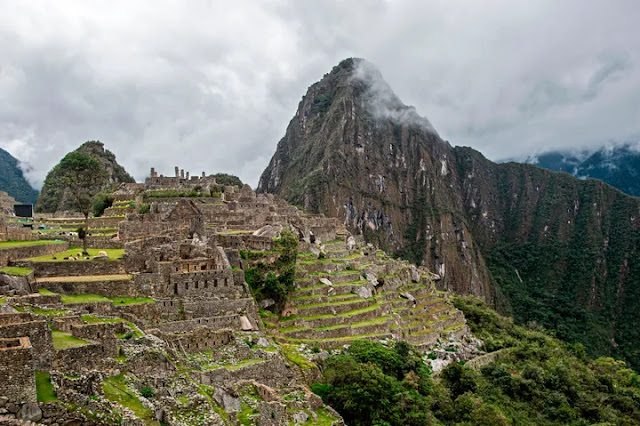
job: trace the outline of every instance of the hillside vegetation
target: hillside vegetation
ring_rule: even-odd
[[[544,332],[515,325],[511,320],[498,314],[475,298],[458,298],[454,304],[464,312],[473,333],[484,340],[486,351],[501,351],[495,361],[474,369],[460,363],[452,363],[436,376],[432,375],[409,345],[400,342],[388,347],[376,342],[357,341],[341,354],[332,356],[324,364],[324,376],[327,382],[314,385],[314,390],[339,412],[349,425],[415,425],[440,424],[481,425],[551,425],[555,424],[586,425],[601,424],[632,425],[640,423],[640,383],[637,374],[623,362],[607,358],[590,359],[581,344],[567,344]]]
[[[0,190],[6,192],[17,201],[22,203],[35,204],[38,197],[38,191],[31,186],[26,180],[21,169],[18,165],[18,160],[11,155],[7,151],[0,149],[0,178]]]

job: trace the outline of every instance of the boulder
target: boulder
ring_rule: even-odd
[[[329,280],[326,278],[321,278],[320,277],[319,282],[328,286],[333,287],[333,283]]]
[[[349,236],[346,241],[346,246],[347,250],[354,250],[356,245],[356,241],[354,237],[353,236]]]
[[[268,298],[261,300],[259,303],[260,308],[264,309],[268,309],[275,306],[275,304],[276,304],[274,300],[269,298]]]
[[[243,331],[250,331],[254,330],[254,327],[253,326],[247,317],[248,316],[242,316],[240,317],[241,327]]]
[[[409,300],[410,301],[415,303],[416,300],[414,296],[407,292],[403,293],[401,293],[400,296],[404,298]]]
[[[232,411],[239,412],[241,411],[241,399],[235,396],[230,393],[225,389],[221,387],[216,386],[214,393],[214,398],[218,404],[222,406],[226,412]]]
[[[306,423],[309,417],[307,413],[303,411],[299,411],[295,413],[292,415],[294,422],[297,424],[301,424]]]
[[[17,417],[22,420],[33,422],[36,422],[42,419],[43,415],[41,410],[38,404],[34,403],[27,403],[22,405],[22,406],[18,412]]]
[[[377,276],[375,273],[371,272],[367,272],[365,276],[367,280],[372,286],[376,287],[380,285],[380,283],[377,278]]]
[[[372,297],[373,296],[372,291],[370,288],[364,286],[360,286],[355,292],[358,296],[364,299],[368,299]]]
[[[257,345],[261,347],[268,347],[270,346],[269,341],[265,338],[264,337],[260,337],[257,341]]]
[[[97,256],[93,256],[92,260],[97,261],[101,261],[110,260],[110,258],[108,256],[104,255],[99,255]]]

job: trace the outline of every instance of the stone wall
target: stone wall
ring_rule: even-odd
[[[240,315],[227,315],[229,316],[207,317],[190,320],[177,321],[160,324],[156,327],[160,332],[167,333],[182,333],[191,331],[202,326],[206,326],[215,329],[222,329],[226,328],[234,330],[238,330],[241,326],[240,321]]]
[[[57,350],[53,359],[52,368],[58,370],[70,372],[82,372],[91,370],[104,368],[110,364],[118,364],[109,358],[117,355],[117,348],[114,350],[99,343],[90,343],[86,345]]]
[[[33,357],[35,368],[47,371],[53,358],[53,341],[51,331],[46,321],[34,320],[36,321],[23,322],[7,324],[0,326],[0,338],[28,337],[34,350]],[[7,314],[0,314],[0,316]]]
[[[27,246],[22,246],[10,248],[4,248],[0,249],[0,267],[7,266],[9,262],[14,260],[49,255],[53,255],[60,252],[66,251],[68,248],[68,243],[54,243],[50,244]]]
[[[0,396],[6,397],[12,403],[36,402],[36,397],[35,376],[33,358],[33,350],[28,337],[18,337],[14,338],[0,338]]]
[[[109,280],[87,281],[64,282],[50,281],[42,281],[38,282],[38,288],[43,288],[55,293],[72,295],[73,294],[97,294],[108,297],[115,297],[119,296],[136,297],[141,295],[133,280],[127,279],[122,280]]]
[[[214,270],[198,272],[170,274],[170,285],[174,290],[175,296],[189,296],[231,298],[239,297],[245,291],[241,285],[235,285],[233,277],[232,270],[229,269],[225,270]]]
[[[13,265],[33,269],[36,277],[76,276],[97,275],[112,275],[125,274],[124,267],[122,261],[118,260],[102,261],[85,260],[81,261],[55,261],[39,262],[23,261],[13,262]]]
[[[199,352],[228,344],[234,340],[233,330],[228,329],[218,330],[214,330],[208,327],[204,326],[190,332],[178,334],[170,333],[160,333],[162,338],[171,345],[178,348],[188,353],[195,352]]]

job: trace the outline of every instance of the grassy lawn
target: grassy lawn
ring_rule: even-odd
[[[49,290],[44,288],[40,288],[38,291],[39,294],[44,295],[56,295],[57,293],[52,292]]]
[[[65,241],[57,240],[35,240],[33,241],[10,241],[0,242],[0,250],[9,248],[13,248],[27,246],[35,246],[53,244],[60,244],[65,243]]]
[[[133,305],[150,303],[154,303],[155,301],[154,299],[146,297],[109,297],[108,299],[112,301],[116,306]]]
[[[141,403],[138,397],[126,384],[125,378],[123,374],[113,377],[105,378],[103,384],[104,396],[108,399],[132,410],[140,419],[144,420],[146,424],[151,424],[155,425],[159,424],[156,422],[152,412]]]
[[[90,343],[82,339],[77,338],[67,333],[62,332],[57,330],[52,330],[53,342],[53,346],[55,350],[67,349],[68,348],[83,346]]]
[[[116,275],[99,275],[77,276],[46,277],[36,279],[37,282],[87,282],[110,281],[132,280],[132,275],[124,274],[118,274]]]
[[[61,295],[62,303],[65,304],[86,303],[107,302],[110,300],[103,296],[95,294],[78,294],[76,295]]]
[[[36,385],[37,401],[40,402],[53,402],[58,400],[50,380],[50,373],[46,372],[36,371],[35,374]]]
[[[60,316],[64,315],[69,314],[69,311],[65,310],[51,309],[46,309],[33,306],[26,308],[30,311],[35,314],[50,316]]]
[[[0,268],[0,272],[3,272],[9,275],[18,276],[24,276],[29,275],[33,270],[31,269],[18,267],[14,267],[6,266],[8,267]]]
[[[106,317],[102,317],[91,315],[82,315],[81,318],[86,323],[113,323],[124,322],[133,332],[132,338],[138,338],[143,336],[145,334],[132,322],[118,317],[114,318]],[[122,333],[116,333],[118,338],[123,339],[128,332]]]
[[[48,255],[31,258],[26,260],[37,262],[43,262],[56,261],[65,262],[64,257],[74,256],[82,252],[82,247],[73,247],[68,250],[64,252],[58,253],[54,255]],[[112,260],[117,260],[121,259],[124,253],[124,249],[92,249],[90,248],[87,250],[91,259],[94,256],[98,256],[100,251],[106,252],[108,257]],[[81,257],[78,261],[86,261],[85,257]]]
[[[116,306],[137,305],[135,304],[155,303],[154,299],[146,297],[107,297],[96,294],[77,294],[75,295],[62,295],[61,298],[63,304],[88,303],[107,302],[112,301]]]

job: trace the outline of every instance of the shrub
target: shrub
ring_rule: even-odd
[[[149,387],[143,387],[140,392],[140,394],[144,397],[148,399],[154,397],[154,393],[152,389]]]

